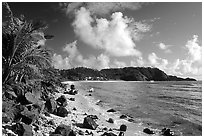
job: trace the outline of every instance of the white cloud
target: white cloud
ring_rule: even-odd
[[[86,2],[88,3],[82,2],[75,2],[71,3],[60,3],[60,7],[67,12],[66,13],[66,14],[73,13],[76,9],[77,11],[80,7],[84,7],[89,10],[91,14],[101,15],[105,15],[110,13],[113,12],[118,11],[122,11],[126,9],[135,10],[137,10],[141,8],[144,3],[132,2]]]
[[[149,54],[148,58],[150,65],[155,66],[153,67],[157,67],[163,70],[167,68],[168,62],[168,61],[169,60],[160,58],[154,53],[150,53],[152,54]]]
[[[122,68],[127,66],[125,62],[120,61],[116,60],[114,60],[113,63],[114,64],[110,67],[115,68]]]
[[[133,26],[129,26],[129,23],[133,20],[126,17],[123,17],[123,15],[121,12],[117,12],[113,13],[110,20],[108,20],[104,18],[97,18],[95,19],[91,17],[90,12],[86,8],[82,7],[81,9],[76,12],[76,17],[74,22],[73,23],[74,30],[77,36],[85,43],[97,49],[102,49],[106,52],[105,53],[110,55],[111,56],[141,56],[142,53],[138,50],[137,51],[136,46],[133,40],[135,37],[139,37],[139,33],[145,32],[148,31],[148,27],[144,27],[148,25],[143,24],[140,22],[135,22],[135,27],[137,27],[137,30],[136,35],[132,35],[134,30]]]
[[[91,54],[88,58],[84,58],[82,54],[78,51],[77,46],[77,41],[74,41],[74,42],[67,44],[66,45],[63,49],[64,53],[65,51],[67,55],[64,59],[61,55],[57,55],[56,52],[53,56],[53,65],[55,68],[62,69],[67,69],[75,67],[81,67],[81,66],[93,68],[97,69],[108,68],[109,68],[109,64],[110,60],[108,56],[103,54],[100,54],[100,55],[96,57],[92,55]]]
[[[173,45],[167,45],[163,43],[159,43],[155,46],[157,46],[166,53],[171,53],[172,52],[169,48]]]
[[[194,35],[192,39],[187,41],[185,47],[188,51],[188,55],[187,55],[186,59],[181,59],[183,60],[177,59],[175,60],[168,69],[168,72],[171,74],[183,76],[194,76],[200,78],[202,74],[202,58],[201,51],[202,53],[202,48],[198,43],[198,36],[196,35]]]

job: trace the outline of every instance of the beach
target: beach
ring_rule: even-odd
[[[90,97],[91,92],[88,92],[88,88],[87,87],[87,91],[81,88],[80,83],[76,82],[67,82],[65,83],[69,85],[74,84],[76,89],[78,89],[78,94],[75,95],[63,94],[62,90],[61,92],[55,94],[55,99],[56,99],[63,95],[67,98],[69,104],[65,107],[68,111],[72,112],[66,117],[60,117],[53,114],[50,114],[50,116],[44,116],[48,123],[51,119],[53,121],[55,125],[50,127],[50,129],[47,125],[46,127],[42,127],[39,131],[41,133],[35,133],[35,135],[49,135],[51,131],[55,131],[53,130],[58,126],[62,124],[66,125],[70,125],[72,130],[76,132],[80,132],[84,135],[87,135],[100,136],[106,132],[110,132],[119,135],[120,131],[119,130],[120,126],[124,124],[125,125],[127,126],[127,131],[123,134],[126,136],[137,136],[141,135],[142,136],[149,135],[143,132],[144,127],[142,127],[135,119],[133,123],[127,120],[132,118],[127,116],[127,118],[123,119],[120,118],[121,114],[118,112],[107,112],[108,109],[103,108],[96,104],[100,102],[101,101],[96,101],[91,95]],[[96,121],[97,127],[95,130],[89,129],[83,127],[83,123],[84,119],[87,115],[95,115],[99,118]],[[111,117],[114,121],[114,123],[109,123],[108,121]],[[70,97],[76,99],[73,101],[69,101]],[[155,135],[159,135],[157,131]]]

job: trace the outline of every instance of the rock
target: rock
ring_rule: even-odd
[[[61,106],[66,107],[68,105],[66,97],[63,95],[61,95],[56,101],[59,106]]]
[[[129,118],[131,119],[128,119],[129,122],[134,122],[136,120]]]
[[[27,125],[23,123],[22,124],[20,123],[16,123],[16,124],[12,126],[12,131],[20,136],[32,136],[33,135],[32,128],[30,125]]]
[[[73,136],[74,133],[72,129],[71,130],[71,126],[67,126],[67,125],[62,124],[58,126],[55,130],[54,134],[59,134],[63,136]]]
[[[88,92],[94,92],[94,88],[91,88],[91,90],[90,88]]]
[[[61,106],[62,107],[57,108],[57,113],[55,114],[61,117],[66,117],[69,113],[66,108],[65,108]]]
[[[48,99],[45,104],[45,108],[47,108],[48,112],[51,113],[55,114],[57,110],[57,104],[55,100],[53,99]]]
[[[127,126],[123,124],[120,126],[120,131],[126,132],[125,131],[127,130]]]
[[[108,112],[115,112],[117,111],[113,109],[109,109],[109,110],[106,111]]]
[[[72,110],[76,111],[77,109],[74,107]]]
[[[18,135],[19,136],[23,136],[25,130],[24,129],[22,124],[18,123],[16,123],[16,124],[12,126],[12,131]]]
[[[50,122],[49,120],[47,124],[54,126],[55,126],[55,124],[53,120],[50,120]]]
[[[69,134],[69,136],[76,136],[76,132],[72,130],[71,131]]]
[[[11,121],[11,120],[7,114],[3,112],[2,113],[2,123],[7,123]]]
[[[112,123],[114,123],[114,120],[111,118],[110,117],[107,121],[107,122]]]
[[[70,101],[75,101],[75,98],[69,98]]]
[[[148,128],[145,128],[143,131],[144,133],[149,134],[154,134],[154,132]]]
[[[88,94],[88,96],[92,96],[92,94]]]
[[[35,123],[33,124],[34,128],[34,131],[38,131],[39,129],[39,125]]]
[[[120,118],[121,119],[127,118],[127,116],[125,115],[121,115]]]
[[[80,135],[84,135],[84,132],[81,130],[79,130],[78,133]]]
[[[106,127],[104,127],[103,130],[107,131],[109,129]]]
[[[23,136],[33,136],[32,127],[29,125],[23,124],[24,131]]]
[[[113,131],[110,127],[109,131]]]
[[[117,136],[117,135],[111,132],[105,132],[100,136]]]
[[[21,112],[22,121],[21,119],[21,121],[28,125],[29,125],[37,119],[39,114],[38,109],[35,109],[30,111],[26,108],[25,107],[24,111]]]
[[[94,119],[98,119],[97,115],[89,115],[86,117],[89,117],[93,119],[94,121]]]
[[[173,136],[174,134],[170,129],[164,128],[162,130],[162,135],[167,136]]]
[[[98,126],[95,122],[91,117],[86,117],[84,118],[83,127],[86,128],[95,130],[97,127]]]

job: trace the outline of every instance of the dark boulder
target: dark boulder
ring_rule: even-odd
[[[117,111],[113,109],[109,109],[109,110],[106,111],[108,112],[115,112]]]
[[[66,117],[69,113],[66,108],[65,108],[61,106],[62,107],[58,107],[57,110],[56,116],[57,115],[61,117]]]
[[[125,131],[127,130],[127,126],[123,124],[120,126],[120,131],[126,132]]]
[[[112,123],[114,123],[114,120],[111,118],[110,117],[107,121],[107,122]]]
[[[67,125],[62,124],[58,126],[55,130],[54,134],[59,134],[63,136],[75,136],[76,134],[71,128],[71,126],[67,126]]]
[[[32,136],[33,135],[32,128],[30,125],[28,125],[21,123],[16,123],[16,124],[12,126],[12,131],[17,134],[19,135],[17,136]]]
[[[143,131],[144,133],[149,134],[154,134],[154,132],[148,128],[145,128]]]
[[[105,132],[100,136],[117,136],[117,135],[111,132]]]
[[[120,119],[124,119],[128,117],[126,115],[122,115],[121,114]]]
[[[21,112],[21,118],[22,120],[21,121],[28,125],[29,125],[36,120],[39,116],[39,114],[38,109],[34,109],[30,111],[26,108],[25,107],[24,111]]]
[[[69,98],[70,101],[75,101],[75,98]]]
[[[84,119],[83,126],[84,128],[91,129],[95,130],[97,127],[98,126],[94,120],[90,117],[85,117]]]
[[[174,134],[170,129],[164,128],[162,130],[162,135],[167,136],[173,136]]]
[[[55,100],[53,99],[48,99],[45,104],[45,108],[47,109],[49,113],[51,113],[55,114],[57,109],[57,104]]]
[[[135,120],[131,118],[127,120],[130,122],[134,122]]]
[[[61,95],[56,101],[59,106],[61,106],[66,107],[68,105],[66,97],[63,95]]]

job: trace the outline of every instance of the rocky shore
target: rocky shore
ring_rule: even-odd
[[[150,135],[165,135],[163,134],[169,135],[171,134],[170,130],[154,130],[146,128],[139,123],[139,120],[135,120],[131,117],[126,115],[122,115],[118,112],[113,109],[105,109],[99,106],[100,101],[96,101],[92,96],[93,91],[86,91],[80,88],[79,83],[74,83],[75,87],[79,88],[77,92],[73,93],[68,93],[66,89],[59,87],[57,88],[57,92],[53,93],[50,99],[45,102],[43,110],[36,121],[32,122],[35,116],[32,110],[32,113],[24,109],[21,113],[21,115],[25,115],[17,123],[13,123],[3,114],[2,134],[5,136],[7,135],[14,136],[22,135],[27,136],[33,135],[34,136],[81,136],[85,135],[92,136],[130,136],[139,135],[143,136]],[[71,82],[68,82],[68,86],[73,86]],[[30,121],[33,123],[26,123]]]

